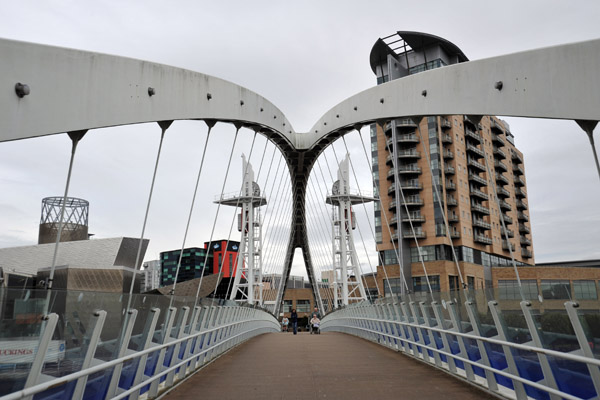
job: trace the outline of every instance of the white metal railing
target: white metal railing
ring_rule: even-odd
[[[528,301],[520,301],[517,310],[509,310],[512,316],[518,309],[525,322],[524,326],[517,328],[507,325],[497,302],[493,300],[486,302],[490,314],[481,313],[482,300],[479,305],[467,291],[449,296],[455,298],[448,301],[428,297],[427,301],[417,301],[409,295],[404,297],[388,298],[377,304],[357,303],[329,314],[322,320],[321,331],[337,331],[355,335],[401,352],[474,384],[501,397],[513,399],[541,398],[560,399],[596,398],[600,392],[600,361],[591,349],[598,339],[586,333],[581,322],[582,316],[578,303],[571,301],[564,303],[567,315],[562,318],[570,323],[573,335],[562,335],[542,330],[539,320],[539,310]],[[560,340],[567,336],[578,347],[569,352],[558,351],[543,345],[549,335],[554,335]],[[455,300],[463,294],[468,299],[462,304]],[[527,338],[520,343],[515,338],[519,335]],[[487,316],[487,324],[482,322],[482,314]]]
[[[179,309],[172,307],[167,310],[162,326],[157,327],[161,308],[153,308],[149,311],[143,333],[133,339],[132,334],[138,310],[130,310],[121,331],[121,339],[118,344],[118,357],[113,360],[101,360],[96,357],[107,312],[102,310],[94,312],[90,321],[86,348],[78,349],[85,355],[78,370],[63,376],[55,377],[42,373],[50,341],[54,334],[59,318],[54,312],[48,315],[40,335],[38,350],[30,367],[28,377],[23,388],[0,398],[6,400],[29,398],[36,394],[36,399],[54,398],[69,399],[80,399],[91,392],[103,394],[94,398],[119,399],[123,398],[136,399],[141,395],[145,398],[154,398],[207,363],[233,347],[259,334],[279,331],[280,327],[276,318],[262,309],[233,305],[195,306],[190,314],[190,307],[184,306]],[[138,351],[131,350],[137,345]]]

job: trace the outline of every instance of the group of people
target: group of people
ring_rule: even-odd
[[[298,315],[296,309],[292,309],[290,318],[289,320],[285,315],[282,320],[282,329],[284,332],[288,332],[290,321],[291,318],[291,323],[294,335],[296,335],[298,330]],[[319,312],[318,307],[314,307],[314,309],[309,316],[310,317],[309,324],[311,334],[320,334],[320,323],[321,315]]]

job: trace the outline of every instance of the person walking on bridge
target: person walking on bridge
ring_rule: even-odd
[[[298,315],[296,311],[296,309],[292,309],[290,319],[292,324],[293,330],[293,334],[295,335],[297,334],[298,320]]]

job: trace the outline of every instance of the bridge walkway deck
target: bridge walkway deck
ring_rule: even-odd
[[[273,333],[259,336],[236,348],[218,359],[165,395],[164,400],[211,399],[319,399],[413,399],[460,400],[495,398],[472,386],[411,358],[384,347],[352,336],[339,333],[324,333],[320,335],[281,333]]]

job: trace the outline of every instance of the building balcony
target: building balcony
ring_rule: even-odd
[[[497,156],[497,158],[504,159],[506,159],[506,154],[499,148],[494,146],[493,151],[494,156]]]
[[[467,144],[466,148],[468,152],[470,152],[478,155],[482,158],[485,157],[485,152],[477,147],[471,144]]]
[[[510,193],[507,190],[500,186],[497,186],[496,189],[497,195],[502,198],[506,198],[510,197]]]
[[[485,230],[490,230],[491,228],[491,224],[480,218],[473,218],[472,223],[473,226],[476,227],[481,228]]]
[[[483,186],[487,186],[488,183],[487,180],[481,177],[477,174],[469,171],[468,178],[471,181],[477,182]]]
[[[441,118],[441,120],[440,124],[442,129],[448,129],[452,128],[452,123],[448,120],[444,118]]]
[[[446,180],[445,182],[445,186],[447,191],[454,190],[456,190],[456,184],[453,182],[449,180]]]
[[[492,129],[496,129],[502,132],[503,132],[504,128],[504,126],[493,118],[490,118],[490,126]]]
[[[485,235],[479,234],[474,234],[474,240],[477,244],[478,243],[489,245],[492,244],[492,239],[489,237]]]
[[[521,187],[525,186],[525,181],[519,176],[515,176],[514,178],[514,182],[515,186],[517,186]]]
[[[503,250],[509,250],[509,244],[512,251],[515,251],[515,244],[513,243],[508,242],[505,240],[502,241],[502,246]]]
[[[513,173],[515,176],[524,175],[525,175],[524,170],[519,166],[515,164],[513,164]]]
[[[417,125],[412,118],[401,118],[403,119],[398,119],[394,120],[396,126],[410,127],[415,128],[417,127]]]
[[[456,230],[454,230],[450,232],[450,237],[453,239],[459,239],[460,237],[460,231]]]
[[[454,154],[450,150],[447,150],[443,151],[443,158],[446,159],[452,159],[454,158]]]
[[[398,151],[397,158],[400,159],[419,159],[422,157],[421,156],[420,152],[419,152],[414,149],[410,149],[408,150],[402,150]],[[391,165],[393,165],[393,154],[391,154],[386,157],[386,164]]]
[[[492,141],[498,145],[499,146],[505,146],[505,142],[503,138],[498,134],[496,134],[492,132],[491,137],[492,135]]]
[[[525,225],[521,223],[517,226],[519,227],[519,232],[522,233],[528,234],[530,233],[530,229]]]
[[[506,224],[512,224],[513,222],[513,218],[505,214],[502,214],[502,219],[505,223]]]
[[[413,234],[412,230],[410,231],[407,230],[402,232],[402,238],[407,239],[424,239],[427,237],[425,232],[424,231],[416,230]],[[398,233],[393,233],[391,236],[392,241],[394,241],[398,240]]]
[[[398,166],[397,170],[399,175],[421,174],[422,172],[421,168],[419,167],[415,164],[409,164],[405,165],[402,165]],[[394,180],[395,178],[395,174],[394,169],[390,169],[387,174],[387,178],[390,180]]]
[[[449,213],[447,217],[448,222],[451,223],[457,222],[459,221],[459,217],[456,213],[452,212],[453,213]]]
[[[511,158],[514,160],[519,162],[514,163],[516,164],[521,164],[523,163],[523,159],[521,155],[520,155],[516,152],[512,150],[511,151]]]
[[[398,220],[397,216],[392,217],[389,221],[389,225],[392,226],[397,226],[397,220]]]
[[[512,208],[510,204],[503,200],[499,200],[500,205],[501,209],[510,211]]]
[[[447,165],[446,165],[444,169],[445,174],[447,175],[451,175],[455,174],[455,168],[451,166]]]
[[[414,206],[422,206],[424,203],[420,196],[407,196],[403,199],[401,199],[399,204],[403,206],[405,205],[409,207]]]
[[[453,141],[451,136],[447,134],[442,134],[442,143],[447,144],[451,144]]]
[[[503,237],[508,236],[509,238],[513,238],[515,234],[513,233],[515,232],[509,229],[506,229],[506,230],[502,227],[501,229],[501,233]]]
[[[422,185],[418,179],[411,179],[409,180],[404,180],[400,181],[400,187],[404,190],[420,190],[422,189]]]
[[[466,128],[465,129],[465,137],[470,138],[478,142],[479,144],[481,141],[481,136],[476,132],[470,129]]]
[[[496,181],[498,184],[505,185],[509,184],[509,182],[507,178],[503,175],[500,173],[496,173],[495,175]]]
[[[448,206],[457,206],[458,204],[457,200],[453,196],[447,195],[446,197],[446,201]]]
[[[487,194],[482,191],[471,185],[470,188],[470,195],[474,197],[477,197],[486,201],[489,199]]]
[[[494,163],[496,170],[502,170],[505,172],[509,171],[508,170],[507,165],[503,163],[500,161],[496,160]]]
[[[532,258],[532,252],[530,250],[521,248],[521,254],[523,258]]]
[[[489,209],[486,207],[485,207],[482,205],[475,203],[472,202],[471,205],[471,210],[477,212],[487,215],[491,214],[490,213]]]
[[[420,223],[425,222],[425,217],[418,211],[416,212],[411,212],[407,214],[403,214],[402,217],[402,222],[405,223]]]
[[[517,199],[516,201],[516,205],[518,210],[526,210],[528,208],[527,203],[521,200]]]
[[[522,198],[526,198],[527,195],[525,191],[520,188],[515,188],[515,194],[517,198],[522,199]]]
[[[397,135],[397,142],[402,143],[419,143],[419,138],[414,134],[400,134],[402,135]]]
[[[530,246],[532,242],[531,241],[531,240],[524,236],[520,236],[520,244],[526,246]]]
[[[396,208],[397,203],[396,200],[394,200],[390,202],[389,205],[388,209],[391,211],[391,210],[395,210]]]
[[[529,219],[527,215],[522,212],[519,211],[517,214],[519,220],[522,221],[529,221]]]
[[[486,167],[485,166],[474,159],[472,158],[468,158],[467,162],[468,166],[472,167],[480,171],[480,172],[484,172],[486,171]]]

